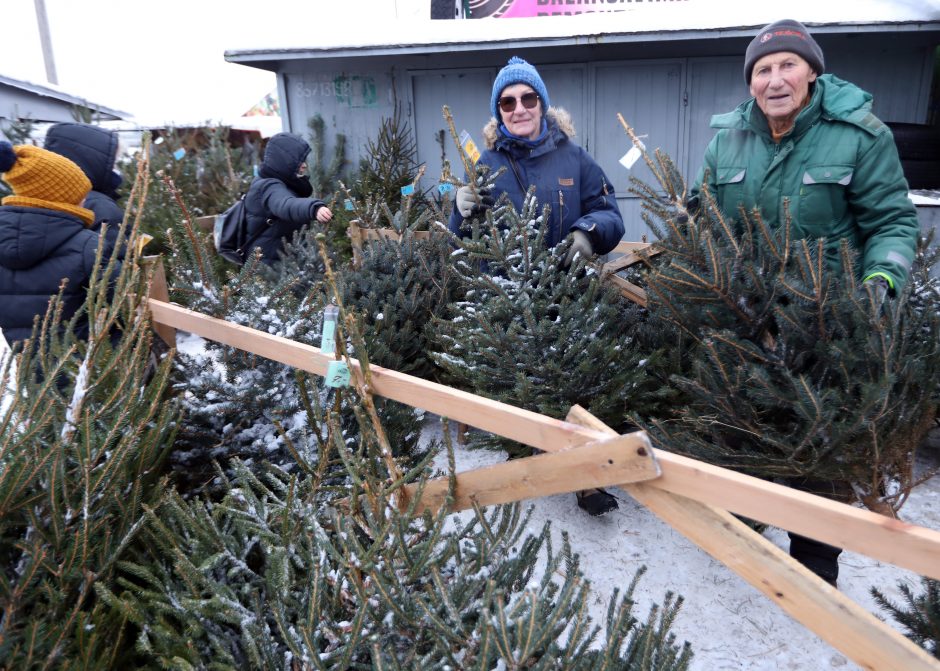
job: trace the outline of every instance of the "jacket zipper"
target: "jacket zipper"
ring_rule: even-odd
[[[558,191],[559,199],[559,215],[558,219],[559,223],[558,234],[559,242],[563,234],[563,217],[564,201],[562,189]]]

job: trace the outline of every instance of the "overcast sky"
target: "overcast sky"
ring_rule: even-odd
[[[276,86],[274,73],[224,62],[224,50],[274,42],[280,30],[308,36],[312,46],[321,31],[353,31],[365,15],[384,21],[428,16],[429,0],[45,0],[59,86],[69,93],[153,122],[217,121],[242,114]],[[3,37],[0,41],[0,74],[41,84],[46,82],[34,0],[2,0]]]

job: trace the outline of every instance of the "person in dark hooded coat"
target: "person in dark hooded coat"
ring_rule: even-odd
[[[95,214],[81,205],[92,187],[90,181],[76,164],[62,156],[38,147],[0,142],[0,172],[15,194],[4,198],[0,207],[0,308],[0,327],[11,345],[29,338],[32,333],[34,317],[45,314],[51,296],[58,293],[62,280],[67,280],[63,293],[63,321],[69,320],[84,303],[93,272],[100,235],[92,230]],[[76,324],[75,335],[80,338],[88,338],[87,322]],[[120,261],[115,270],[115,277],[120,271]]]
[[[268,141],[258,176],[251,184],[245,200],[248,220],[249,248],[261,247],[262,261],[271,266],[279,259],[284,239],[290,240],[295,233],[315,219],[322,224],[332,220],[332,212],[322,200],[312,198],[313,188],[307,175],[306,159],[311,147],[300,136],[288,133],[278,133]]]
[[[100,127],[78,123],[59,123],[52,126],[46,134],[44,148],[67,158],[79,166],[91,183],[92,189],[82,206],[94,212],[94,222],[89,230],[99,233],[103,223],[107,225],[106,236],[110,245],[114,246],[125,213],[116,202],[119,198],[117,191],[123,179],[115,169],[119,141],[116,133]]]

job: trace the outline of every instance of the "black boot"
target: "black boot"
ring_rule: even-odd
[[[836,587],[839,570],[838,565],[838,558],[843,549],[790,532],[790,555],[832,586]]]
[[[600,516],[618,508],[618,504],[616,498],[601,488],[580,491],[576,493],[578,506],[592,516]]]

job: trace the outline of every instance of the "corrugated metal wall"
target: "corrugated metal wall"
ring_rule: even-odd
[[[538,66],[555,105],[568,109],[578,130],[575,140],[590,152],[607,173],[616,190],[626,226],[626,238],[635,240],[650,232],[642,220],[638,200],[628,190],[631,176],[650,183],[653,177],[641,161],[629,172],[618,161],[631,145],[615,115],[621,113],[651,149],[658,147],[668,153],[691,182],[700,168],[702,154],[713,133],[708,124],[712,114],[728,111],[749,96],[742,74],[743,56],[703,56],[578,62],[576,50],[551,48],[523,55]],[[441,112],[443,104],[450,106],[458,132],[467,129],[482,148],[482,128],[488,120],[491,84],[504,58],[476,67],[447,67],[453,56],[444,52],[431,59],[437,68],[426,67],[429,60],[401,58],[356,59],[368,67],[329,67],[318,61],[305,61],[302,72],[282,75],[282,93],[292,130],[306,134],[306,119],[319,112],[334,132],[344,132],[349,139],[349,156],[354,159],[376,133],[381,118],[392,114],[397,99],[414,129],[419,160],[427,164],[423,187],[433,187],[441,176],[443,154],[459,176],[464,172]],[[903,45],[904,35],[892,35],[890,40],[865,42],[865,48],[845,37],[826,49],[828,70],[865,88],[875,95],[875,113],[887,121],[924,122],[930,87],[932,47]]]

